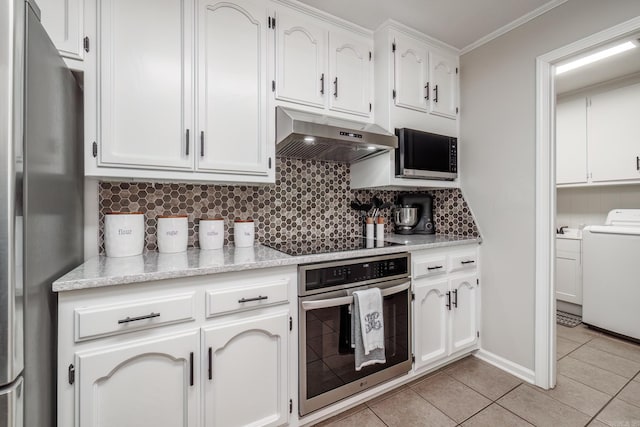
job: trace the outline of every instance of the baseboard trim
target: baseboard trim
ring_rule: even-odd
[[[495,354],[482,349],[473,354],[476,357],[527,382],[535,385],[535,372],[532,370],[524,367],[515,363]]]

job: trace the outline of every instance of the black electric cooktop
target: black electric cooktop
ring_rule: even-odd
[[[265,245],[281,252],[291,255],[307,255],[357,250],[401,245],[401,244],[371,239],[366,239],[363,237],[347,237],[343,238],[331,238],[311,240],[289,241],[275,243],[267,242]]]

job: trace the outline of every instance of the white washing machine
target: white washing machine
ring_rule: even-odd
[[[583,231],[583,322],[590,325],[640,340],[640,209],[617,209],[609,212],[605,224],[600,226],[588,226]]]

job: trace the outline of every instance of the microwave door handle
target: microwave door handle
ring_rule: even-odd
[[[308,311],[322,308],[326,308],[350,304],[353,304],[353,296],[344,296],[346,297],[333,298],[324,300],[306,301],[301,303],[303,311]],[[388,288],[382,289],[381,292],[382,297],[392,295],[406,290],[410,288],[410,281],[402,284]]]

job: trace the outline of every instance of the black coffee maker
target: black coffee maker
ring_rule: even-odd
[[[433,219],[433,196],[426,194],[403,194],[398,196],[396,208],[394,212],[395,233],[399,234],[407,235],[414,234],[435,234],[436,231]]]

